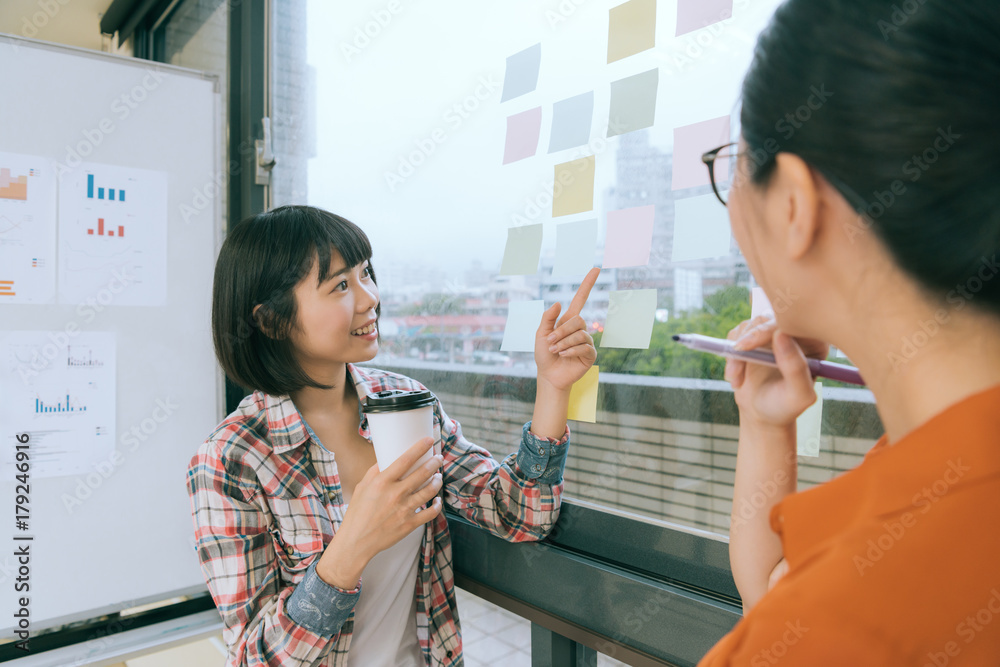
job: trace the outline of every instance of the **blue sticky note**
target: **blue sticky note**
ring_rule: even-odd
[[[531,92],[536,89],[540,67],[541,51],[541,42],[513,55],[507,57],[504,85],[501,98],[501,103]]]
[[[594,93],[592,91],[556,102],[553,106],[553,116],[550,137],[549,153],[585,145],[590,139],[594,105]]]
[[[529,301],[514,301],[509,303],[509,311],[500,351],[527,352],[533,352],[537,331],[545,309],[543,300],[531,300]]]

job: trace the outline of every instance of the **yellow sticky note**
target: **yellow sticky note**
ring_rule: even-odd
[[[655,47],[656,1],[652,0],[631,0],[609,10],[609,32],[607,62],[610,63],[646,50]]]
[[[596,423],[596,416],[598,392],[598,382],[599,370],[598,366],[592,366],[581,379],[572,385],[569,399],[568,420]]]
[[[555,178],[553,186],[553,217],[585,212],[593,210],[595,167],[595,155],[555,165]]]

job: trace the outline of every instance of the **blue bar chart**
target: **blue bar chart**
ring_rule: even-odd
[[[125,202],[125,190],[120,188],[118,189],[113,188],[97,187],[97,199],[101,200],[114,201],[116,200],[116,191],[118,196],[117,201]],[[95,198],[95,178],[93,174],[87,174],[87,196],[90,200]],[[107,198],[105,198],[105,190],[107,190]]]

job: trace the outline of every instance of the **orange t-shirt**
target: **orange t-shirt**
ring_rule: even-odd
[[[787,496],[772,509],[769,523],[781,537],[788,573],[699,661],[699,667],[796,665],[819,666],[906,666],[927,667],[1000,665],[1000,388],[1000,384],[953,404],[890,446],[884,434],[856,468],[813,488]]]

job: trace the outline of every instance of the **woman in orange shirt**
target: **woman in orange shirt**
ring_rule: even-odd
[[[730,543],[731,568],[744,603],[744,617],[701,661],[700,666],[756,665],[1000,665],[1000,182],[1000,36],[1000,3],[992,0],[788,0],[761,35],[743,89],[741,141],[706,154],[706,162],[736,154],[736,173],[727,202],[733,231],[749,267],[775,306],[776,316],[744,322],[729,334],[742,348],[771,347],[779,368],[729,361],[726,370],[741,415],[733,508],[754,496],[755,516],[733,515]],[[795,419],[816,399],[805,355],[826,358],[829,342],[855,362],[874,396],[885,432],[858,467],[812,489],[796,494]]]

